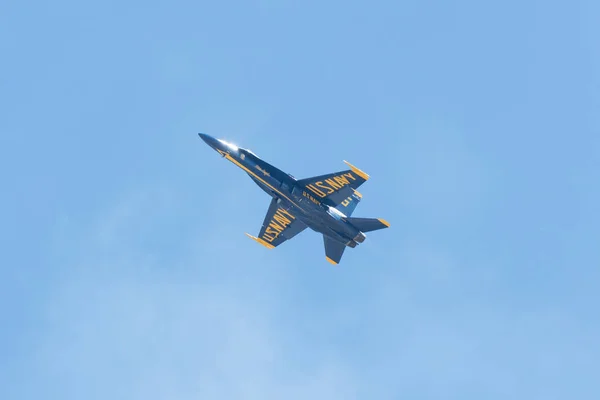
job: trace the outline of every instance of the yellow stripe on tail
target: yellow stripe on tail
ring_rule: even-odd
[[[390,225],[390,223],[383,219],[379,218],[378,220],[387,227],[391,226]]]
[[[330,263],[334,265],[338,265],[338,263],[331,259],[332,258],[326,257],[326,260]]]

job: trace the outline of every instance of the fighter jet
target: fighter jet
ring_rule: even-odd
[[[308,228],[323,235],[326,260],[334,265],[339,264],[346,247],[354,248],[366,239],[365,233],[389,227],[389,223],[382,219],[370,218],[356,218],[351,216],[363,196],[356,189],[369,179],[369,175],[344,160],[349,169],[299,180],[261,159],[250,150],[242,148],[223,140],[199,133],[202,139],[222,156],[246,172],[257,185],[272,197],[269,207],[258,236],[246,235],[269,249],[273,249]]]

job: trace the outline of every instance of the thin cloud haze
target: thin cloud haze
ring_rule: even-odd
[[[600,213],[600,141],[599,94],[598,1],[568,3],[515,1],[492,4],[463,0],[452,2],[309,2],[167,3],[145,2],[84,4],[60,0],[47,7],[9,1],[0,11],[0,108],[0,176],[3,181],[0,280],[0,399],[8,399],[353,399],[598,399],[597,373],[600,356],[598,309]],[[201,143],[199,131],[230,140],[299,178],[342,170],[345,159],[370,174],[355,216],[385,218],[391,229],[370,233],[364,245],[348,250],[338,268],[325,262],[322,237],[307,230],[275,250],[267,250],[244,235],[258,233],[270,199],[241,171]]]

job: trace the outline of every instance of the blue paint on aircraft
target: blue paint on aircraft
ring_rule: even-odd
[[[258,236],[247,235],[268,248],[274,248],[308,228],[323,235],[326,259],[333,264],[339,264],[346,247],[354,248],[365,240],[367,232],[389,227],[389,223],[382,219],[370,218],[355,218],[351,216],[362,197],[356,189],[369,179],[368,175],[347,162],[349,169],[337,172],[299,180],[261,159],[249,150],[241,148],[225,141],[200,133],[199,135],[208,145],[246,172],[257,185],[272,197],[270,205]]]

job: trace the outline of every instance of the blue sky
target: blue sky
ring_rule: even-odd
[[[351,1],[145,2],[58,2],[4,2],[0,7],[0,175],[3,181],[0,280],[0,397],[4,399],[417,399],[598,399],[600,274],[600,113],[600,6],[594,1],[381,1],[368,3]],[[300,178],[344,169],[344,158],[371,174],[355,216],[386,218],[392,227],[372,234],[362,246],[346,252],[339,268],[325,262],[321,236],[309,231],[271,252],[243,235],[258,232],[270,200],[244,173],[220,158],[198,138],[197,131],[228,139]]]

